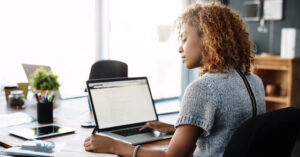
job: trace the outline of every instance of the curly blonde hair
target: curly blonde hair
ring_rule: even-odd
[[[224,72],[223,69],[228,66],[228,68],[242,68],[245,70],[245,74],[249,74],[250,72],[251,65],[254,59],[254,52],[255,52],[253,44],[251,41],[245,24],[239,15],[226,6],[216,2],[211,3],[203,4],[198,3],[194,4],[185,11],[177,20],[177,27],[179,31],[185,23],[197,29],[199,35],[203,35],[203,40],[204,50],[203,55],[204,59],[201,68],[201,73],[198,75],[202,75],[208,72]]]

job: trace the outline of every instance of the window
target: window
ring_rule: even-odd
[[[109,38],[109,58],[126,62],[128,64],[129,74],[130,77],[137,76],[146,76],[148,77],[154,99],[160,99],[180,96],[181,88],[181,63],[180,56],[178,52],[178,43],[176,29],[174,25],[175,20],[182,10],[182,0],[166,0],[162,1],[158,0],[145,1],[137,0],[109,0],[110,33]]]
[[[59,81],[62,85],[60,90],[63,97],[71,97],[83,93],[85,86],[85,82],[88,78],[91,65],[95,60],[95,0],[0,0],[0,51],[1,55],[0,60],[0,85],[21,82],[27,82],[26,77],[21,65],[23,63],[43,65],[47,65],[51,66],[53,72],[59,75]]]

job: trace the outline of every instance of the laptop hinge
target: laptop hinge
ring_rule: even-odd
[[[93,130],[92,134],[96,134],[94,133],[98,132],[98,127],[96,125],[95,128]]]

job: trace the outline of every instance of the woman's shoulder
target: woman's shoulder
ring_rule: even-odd
[[[197,78],[190,83],[187,88],[186,91],[193,92],[201,92],[208,93],[214,91],[215,88],[217,88],[216,83],[217,85],[219,81],[218,81],[221,77],[221,75],[212,73],[207,73]]]
[[[253,73],[250,73],[249,77],[252,79],[253,79],[257,81],[262,82],[261,78],[257,75]]]
[[[205,74],[197,78],[190,83],[188,87],[190,88],[197,87],[208,87],[212,86],[213,82],[213,80],[211,80],[215,77],[213,77],[209,74]]]
[[[191,82],[191,85],[195,85],[193,86],[200,85],[210,85],[231,77],[232,73],[232,71],[228,71],[224,72],[220,73],[222,72],[211,73],[211,72],[206,73],[198,78]]]
[[[264,86],[262,81],[260,77],[257,75],[253,73],[252,73],[247,77],[249,81],[251,86],[255,86],[257,88],[261,88],[259,89],[264,90]]]
[[[190,83],[188,87],[191,88],[208,87],[210,88],[225,85],[225,86],[229,84],[235,84],[236,82],[236,81],[240,80],[240,77],[238,73],[233,69],[223,72],[209,73],[207,73],[201,76]],[[254,82],[258,84],[262,84],[262,82],[260,78],[255,74],[251,73],[246,77],[248,78],[250,82]]]

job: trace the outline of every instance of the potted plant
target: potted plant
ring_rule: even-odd
[[[54,104],[56,96],[56,94],[58,90],[60,85],[58,82],[58,75],[56,75],[51,71],[46,71],[43,67],[39,67],[41,68],[36,69],[32,76],[31,77],[30,83],[32,88],[35,93],[40,93],[44,97],[47,92],[45,91],[48,91],[48,95],[53,92],[55,93],[55,98],[54,96],[53,104]]]

